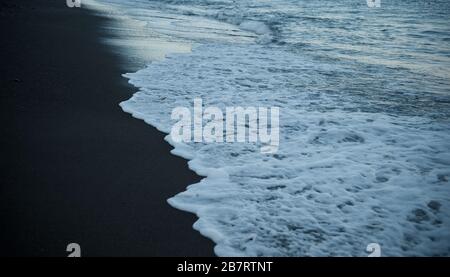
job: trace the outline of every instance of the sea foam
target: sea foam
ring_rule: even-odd
[[[156,62],[137,72],[124,75],[140,90],[129,100],[121,103],[121,108],[168,134],[171,126],[170,113],[175,106],[191,106],[194,97],[203,98],[205,105],[224,106],[247,105],[256,106],[280,106],[281,137],[279,153],[271,155],[261,154],[257,144],[239,143],[221,143],[213,144],[195,143],[185,144],[172,142],[169,135],[165,138],[174,146],[173,153],[189,160],[189,167],[205,178],[169,200],[171,206],[194,213],[200,218],[193,227],[216,242],[215,253],[224,256],[282,256],[365,255],[365,247],[372,242],[380,243],[384,255],[443,255],[449,253],[449,170],[450,126],[422,117],[363,112],[354,108],[357,97],[340,93],[323,93],[312,91],[304,83],[312,76],[316,76],[314,81],[325,85],[336,81],[325,73],[345,69],[325,64],[317,64],[285,52],[256,45],[207,44],[195,48],[191,54],[170,56],[162,62]],[[429,207],[430,200],[438,202],[441,209],[435,210]],[[268,58],[267,51],[271,51],[273,58]]]
[[[117,34],[132,41],[124,48],[133,48],[144,37],[157,38],[172,43],[197,45],[190,54],[170,54],[164,59],[167,53],[186,53],[190,47],[165,47],[156,60],[137,72],[124,74],[139,91],[130,99],[120,104],[123,110],[168,134],[172,125],[170,114],[173,108],[179,106],[190,107],[194,98],[201,98],[208,106],[280,106],[280,146],[277,153],[269,155],[261,154],[260,145],[245,143],[175,143],[166,135],[166,140],[174,146],[172,153],[186,158],[191,169],[205,178],[168,200],[172,206],[195,213],[200,218],[193,227],[216,242],[215,253],[222,256],[329,256],[363,256],[369,243],[380,243],[382,256],[450,255],[450,149],[448,49],[443,42],[448,36],[446,21],[448,5],[444,3],[419,7],[405,1],[391,1],[383,11],[369,11],[364,0],[360,5],[347,1],[224,1],[133,1],[105,0],[104,12],[118,19],[127,26]],[[142,48],[137,55],[144,60],[154,49]],[[434,31],[422,33],[423,25]]]

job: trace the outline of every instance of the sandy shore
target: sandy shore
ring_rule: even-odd
[[[213,243],[191,228],[196,216],[176,210],[167,204],[166,199],[185,189],[187,185],[198,181],[199,177],[189,171],[185,160],[168,154],[171,148],[163,139],[164,135],[143,122],[132,118],[121,110],[118,103],[129,98],[135,90],[121,76],[126,70],[119,58],[98,40],[100,24],[107,24],[107,20],[93,15],[85,9],[67,8],[64,1],[7,1],[0,3],[1,53],[1,118],[2,132],[0,138],[1,155],[0,186],[0,256],[66,256],[66,245],[71,242],[80,243],[83,256],[213,256]]]

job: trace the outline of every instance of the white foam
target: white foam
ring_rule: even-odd
[[[274,155],[262,155],[257,144],[175,144],[168,135],[165,139],[174,146],[172,153],[188,159],[190,168],[205,178],[199,183],[189,186],[187,190],[168,200],[172,206],[198,214],[194,228],[216,242],[215,254],[226,256],[247,255],[283,256],[364,255],[367,244],[374,242],[381,244],[383,255],[448,255],[450,251],[450,188],[450,132],[448,119],[441,122],[423,116],[426,107],[418,105],[405,114],[418,113],[422,117],[388,113],[396,107],[401,111],[411,109],[409,102],[403,106],[392,92],[417,92],[417,86],[432,91],[448,91],[447,81],[418,82],[418,77],[407,72],[367,67],[363,73],[361,65],[335,60],[328,57],[329,49],[318,59],[281,50],[274,46],[229,44],[224,42],[252,42],[258,33],[258,41],[270,42],[272,34],[266,24],[274,13],[284,15],[289,6],[284,4],[268,8],[260,1],[245,2],[252,9],[240,8],[237,1],[213,2],[197,7],[193,1],[174,1],[173,11],[164,3],[156,1],[121,1],[110,0],[101,2],[121,2],[121,8],[112,10],[109,4],[102,8],[122,23],[116,31],[124,39],[119,44],[124,48],[139,48],[135,57],[146,60],[148,55],[161,52],[156,62],[137,72],[125,75],[140,91],[129,100],[120,104],[123,109],[168,134],[171,126],[170,113],[174,106],[192,107],[193,98],[202,98],[207,106],[280,106],[281,139],[279,152]],[[318,39],[310,29],[324,26],[299,22],[291,26],[295,42],[307,42],[306,47]],[[325,47],[345,30],[339,27],[337,34],[327,35],[331,29],[316,34],[326,42],[318,45]],[[187,53],[192,42],[210,42],[185,55],[171,55],[165,60],[160,59],[168,53]],[[153,42],[155,38],[162,41],[179,43],[183,47],[171,49],[168,44],[159,43],[156,51]],[[305,21],[318,19],[308,16],[309,9],[304,8]],[[325,11],[332,19],[336,16],[333,8]],[[289,15],[293,19],[298,8],[296,3]],[[358,98],[359,86],[363,86],[363,99]],[[354,35],[355,31],[351,28],[345,31]],[[406,102],[408,96],[404,95],[401,102]],[[152,47],[145,48],[149,40]],[[265,15],[258,20],[260,12]]]
[[[193,227],[216,242],[215,253],[222,256],[283,256],[364,255],[367,244],[374,242],[381,244],[383,255],[441,255],[449,253],[450,170],[448,166],[450,149],[449,123],[442,124],[423,117],[403,116],[360,112],[354,109],[356,99],[344,93],[332,94],[309,91],[308,83],[312,82],[331,88],[331,72],[350,70],[338,66],[314,62],[287,52],[256,45],[207,44],[198,47],[189,55],[173,55],[138,72],[124,75],[140,90],[129,100],[121,103],[121,107],[126,111],[167,133],[171,127],[170,112],[176,106],[192,107],[193,98],[202,98],[205,105],[224,106],[280,106],[280,151],[274,155],[261,155],[258,145],[239,143],[205,144],[175,144],[166,138],[176,148],[171,152],[189,160],[189,167],[205,178],[169,200],[171,206],[195,213],[200,218]],[[427,206],[433,199],[442,205],[438,211]]]

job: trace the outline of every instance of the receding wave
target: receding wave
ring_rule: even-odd
[[[215,250],[218,255],[285,256],[310,255],[364,255],[365,246],[370,242],[382,242],[385,255],[443,255],[448,253],[448,220],[449,190],[446,181],[450,175],[450,127],[425,118],[403,115],[392,116],[374,112],[362,112],[355,109],[359,97],[352,95],[344,95],[339,91],[324,93],[316,92],[304,84],[313,76],[322,71],[322,77],[315,76],[315,82],[325,85],[335,82],[326,74],[338,69],[325,64],[318,66],[307,60],[301,60],[289,53],[270,50],[273,59],[267,59],[268,51],[260,46],[211,45],[198,46],[191,54],[171,56],[140,71],[125,75],[140,91],[121,105],[124,110],[165,132],[170,132],[170,111],[177,106],[191,107],[193,97],[202,98],[206,105],[217,106],[265,106],[278,105],[281,111],[281,133],[280,150],[274,155],[261,154],[257,145],[229,143],[221,144],[177,144],[166,138],[175,148],[172,152],[189,160],[189,167],[206,178],[168,201],[175,207],[196,213],[200,218],[193,227],[217,243]],[[435,203],[440,209],[434,209]]]
[[[132,98],[120,104],[123,110],[167,133],[172,125],[169,113],[177,106],[191,107],[195,98],[202,98],[205,106],[276,106],[280,108],[280,147],[276,154],[261,154],[258,143],[175,143],[167,135],[166,140],[174,146],[172,153],[186,158],[190,168],[205,178],[200,183],[190,185],[187,190],[169,199],[169,203],[177,208],[195,213],[200,217],[193,227],[216,242],[215,254],[226,256],[242,255],[257,256],[361,256],[370,242],[381,244],[383,256],[450,255],[450,98],[448,28],[449,2],[435,1],[425,6],[424,1],[389,1],[383,10],[370,10],[364,1],[270,1],[133,1],[105,0],[100,2],[120,8],[113,16],[132,20],[125,32],[137,28],[149,37],[167,40],[171,43],[190,43],[194,47],[192,52],[173,47],[166,52],[183,54],[168,54],[165,59],[156,59],[137,72],[124,74],[139,90]],[[140,50],[138,57],[143,60],[148,53]]]

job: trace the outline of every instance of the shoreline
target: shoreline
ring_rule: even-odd
[[[100,26],[110,20],[99,16],[86,9],[66,8],[65,1],[51,2],[40,0],[19,3],[8,1],[1,6],[2,35],[10,39],[2,44],[2,58],[8,66],[2,69],[2,124],[5,130],[1,139],[2,157],[0,214],[2,226],[0,256],[67,256],[66,247],[70,242],[80,243],[82,256],[213,256],[214,243],[192,228],[197,216],[171,207],[166,200],[184,190],[186,186],[199,181],[200,177],[188,169],[186,160],[170,154],[171,146],[164,141],[164,134],[121,110],[119,103],[130,98],[137,89],[131,86],[122,75],[128,64],[99,40]]]

